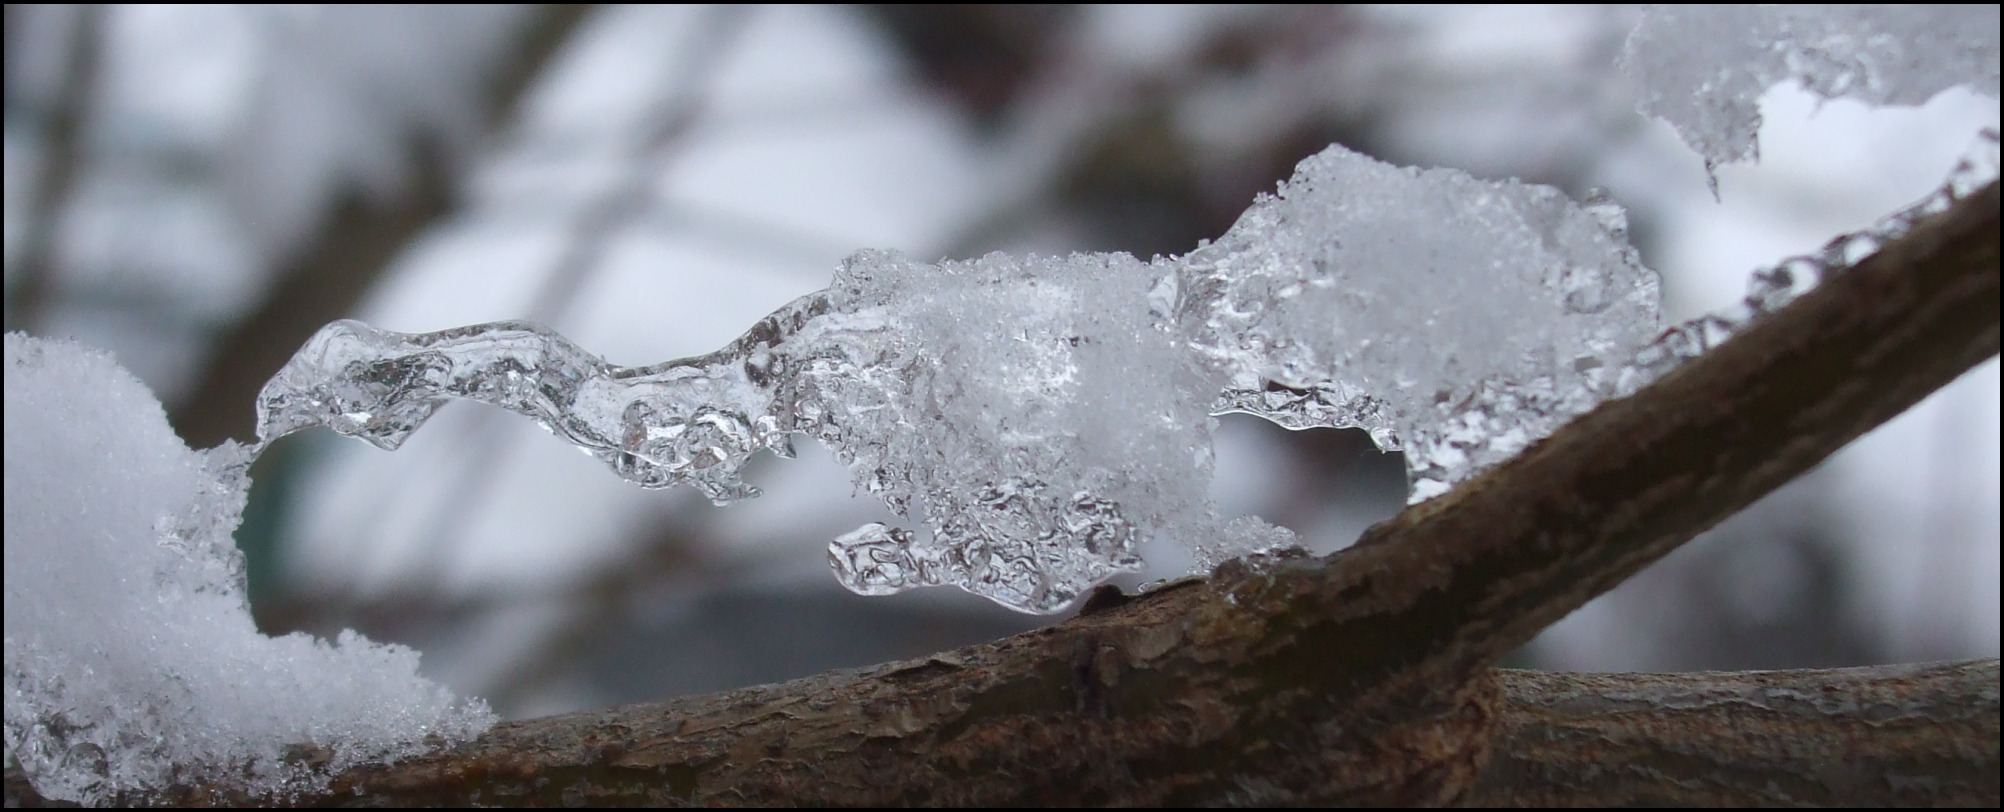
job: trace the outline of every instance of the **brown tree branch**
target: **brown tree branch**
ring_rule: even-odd
[[[1505,670],[1496,672],[1502,687],[1495,756],[1468,801],[1478,805],[1553,806],[1848,806],[1995,805],[1999,797],[1999,665],[1991,659],[1963,663],[1824,670],[1660,675],[1636,674],[1570,674]]]
[[[1751,803],[1827,799],[1858,803],[1998,802],[1997,662],[1875,672],[1599,677],[1493,672],[1493,663],[1544,627],[1999,351],[1999,194],[1994,182],[1793,303],[1631,397],[1603,405],[1502,466],[1371,530],[1357,546],[1326,558],[1227,564],[1215,574],[1125,600],[1098,600],[1067,623],[945,655],[720,694],[506,724],[468,745],[339,776],[328,794],[291,800],[322,805],[959,804],[1597,803],[1608,800]],[[189,787],[170,800],[189,804],[243,801],[229,793]]]

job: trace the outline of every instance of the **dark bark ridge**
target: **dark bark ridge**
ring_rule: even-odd
[[[1605,404],[1509,462],[1371,529],[1356,546],[1331,556],[1230,563],[1208,578],[1177,583],[1045,629],[933,657],[700,697],[503,724],[475,742],[390,766],[364,767],[337,778],[330,792],[293,803],[343,805],[724,805],[1221,804],[1998,803],[1998,661],[1924,667],[1699,675],[1570,675],[1494,670],[1494,663],[1540,630],[1999,351],[1998,188],[1994,183],[1633,396]],[[241,799],[193,787],[172,800],[209,804]]]

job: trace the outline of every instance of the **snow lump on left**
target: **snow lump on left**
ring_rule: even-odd
[[[45,797],[97,804],[134,802],[171,783],[234,786],[262,795],[311,789],[347,766],[395,759],[478,735],[495,721],[484,702],[461,699],[417,674],[418,653],[404,646],[376,644],[350,630],[331,642],[299,633],[273,639],[255,630],[247,602],[241,557],[231,539],[244,505],[250,452],[231,443],[209,451],[192,451],[171,431],[159,400],[108,354],[73,342],[7,334],[4,342],[5,528],[5,747]],[[329,756],[308,760],[285,756],[302,744]]]

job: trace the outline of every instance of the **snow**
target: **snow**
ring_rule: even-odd
[[[69,341],[35,339],[14,332],[5,337],[5,740],[7,751],[46,797],[92,804],[132,803],[173,781],[216,781],[267,794],[304,789],[353,764],[396,759],[443,741],[470,739],[493,722],[483,703],[460,701],[417,674],[418,653],[402,646],[375,644],[350,631],[330,643],[298,633],[273,639],[256,632],[246,604],[241,555],[230,540],[245,499],[250,451],[232,444],[206,452],[191,451],[172,433],[156,398],[108,355]],[[328,752],[319,769],[296,757],[302,745]]]
[[[1709,170],[1721,164],[1753,160],[1757,155],[1756,134],[1760,127],[1759,98],[1773,85],[1795,78],[1822,98],[1852,98],[1878,105],[1919,105],[1940,91],[1966,84],[1994,98],[1999,94],[1999,14],[1995,4],[1838,6],[1749,5],[1653,6],[1630,36],[1620,65],[1641,87],[1639,110],[1670,122],[1688,144],[1702,154]]]

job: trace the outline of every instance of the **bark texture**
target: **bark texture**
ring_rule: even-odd
[[[1297,804],[1998,803],[1998,662],[1884,669],[1668,676],[1559,675],[1493,670],[1494,662],[1561,617],[1999,351],[1998,187],[1993,183],[1787,307],[1632,397],[1603,405],[1506,464],[1372,529],[1357,546],[1326,558],[1248,562],[1131,598],[1108,592],[1061,625],[934,657],[702,697],[511,723],[457,749],[339,776],[328,794],[291,801],[327,805],[912,805]],[[228,804],[244,798],[188,787],[171,801]]]
[[[1498,671],[1503,694],[1494,757],[1470,800],[1484,805],[1547,806],[1845,806],[1996,805],[1999,795],[1999,667],[1995,659],[1963,663],[1832,670],[1651,675]]]

